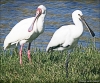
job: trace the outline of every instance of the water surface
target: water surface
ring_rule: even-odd
[[[1,0],[0,5],[0,48],[1,46],[2,48],[4,39],[6,36],[10,31],[16,23],[17,23],[21,20],[27,18],[35,16],[36,8],[41,4],[45,5],[47,9],[47,14],[45,20],[45,29],[44,33],[39,36],[36,40],[32,42],[32,48],[36,47],[40,48],[44,48],[45,49],[52,36],[55,31],[63,25],[72,24],[73,24],[72,17],[71,19],[71,14],[73,11],[78,9],[82,11],[86,20],[88,24],[95,33],[96,35],[96,47],[99,48],[100,46],[100,1],[98,0],[75,0],[71,1],[65,0],[55,0],[57,1],[49,0],[16,0]],[[82,36],[79,41],[79,44],[83,43],[81,44],[84,46],[88,45],[87,44],[87,41],[92,38],[88,31],[86,27],[84,25],[84,32]],[[27,46],[27,44],[24,45]]]

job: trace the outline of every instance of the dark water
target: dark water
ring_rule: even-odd
[[[1,46],[2,48],[4,39],[9,32],[13,27],[13,26],[21,20],[26,18],[35,16],[35,12],[37,7],[41,4],[45,5],[47,9],[47,14],[45,20],[45,29],[44,33],[39,36],[36,40],[32,42],[32,47],[36,47],[41,48],[41,47],[45,49],[53,34],[60,26],[69,24],[73,24],[71,16],[71,14],[74,10],[78,9],[82,11],[86,20],[88,24],[95,33],[96,35],[96,47],[99,48],[100,48],[100,1],[98,0],[65,0],[58,0],[60,1],[54,0],[35,0],[1,0],[0,5],[0,48]],[[84,25],[84,32],[82,37],[80,38],[79,43],[79,44],[82,43],[84,47],[85,46],[87,45],[87,41],[92,38],[88,31],[86,27]],[[27,44],[24,45],[27,46]]]

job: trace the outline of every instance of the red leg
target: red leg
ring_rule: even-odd
[[[28,51],[27,53],[28,55],[29,62],[31,62],[30,51],[31,42],[30,44],[29,42]]]
[[[19,52],[20,58],[20,64],[22,64],[22,50],[23,46],[22,44]]]

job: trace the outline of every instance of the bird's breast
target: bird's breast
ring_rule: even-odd
[[[31,42],[35,39],[41,34],[37,32],[35,32],[29,36],[28,41]]]

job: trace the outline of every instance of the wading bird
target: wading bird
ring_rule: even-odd
[[[34,17],[29,18],[21,20],[21,21],[14,26],[10,32],[6,37],[4,41],[4,46],[3,46],[5,51],[6,47],[7,48],[14,46],[17,46],[19,43],[21,45],[19,53],[20,57],[20,64],[22,64],[22,51],[23,45],[27,42],[29,42],[28,49],[27,53],[28,55],[29,62],[31,62],[30,51],[31,42],[37,38],[42,32],[43,34],[44,28],[43,24],[44,26],[44,20],[46,13],[46,7],[42,5],[38,6],[38,7],[36,11],[36,16]]]
[[[55,32],[52,37],[46,49],[47,52],[55,50],[62,50],[60,51],[67,49],[67,50],[72,49],[77,45],[78,41],[81,36],[83,32],[83,26],[82,22],[85,24],[89,31],[92,36],[94,37],[96,35],[94,33],[90,28],[83,17],[83,15],[81,11],[80,10],[76,10],[72,13],[72,17],[74,24],[75,25],[67,25],[63,26],[56,31]],[[68,68],[68,58],[66,61],[66,73],[68,70],[67,71]],[[70,55],[69,53],[68,56]]]

